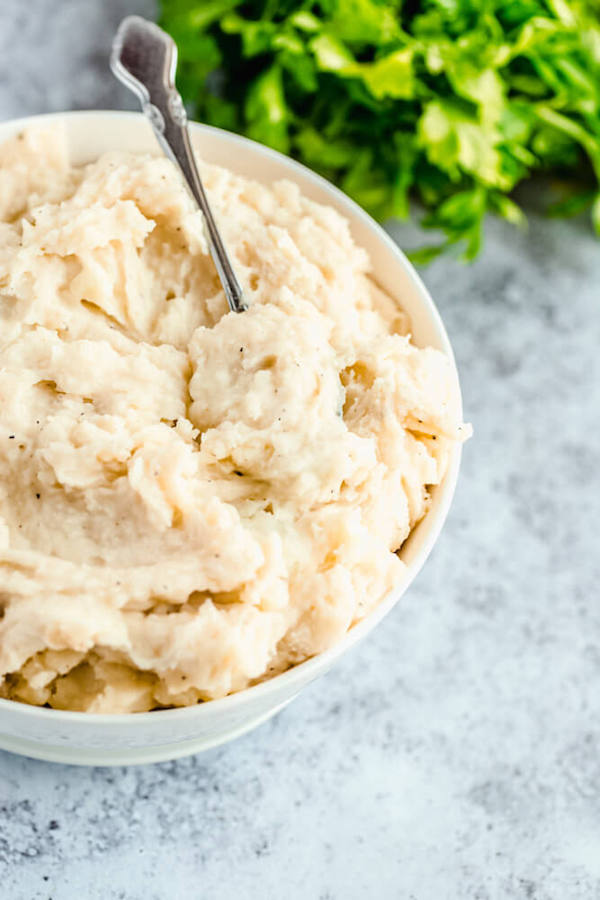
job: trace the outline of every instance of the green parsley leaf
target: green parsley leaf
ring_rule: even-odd
[[[423,226],[442,231],[443,241],[413,252],[412,258],[424,263],[453,248],[470,260],[479,252],[486,213],[491,212],[521,227],[526,218],[509,194],[518,183],[540,172],[557,174],[568,195],[548,211],[553,215],[569,215],[590,208],[594,228],[600,233],[600,2],[592,0],[307,0],[159,0],[162,25],[172,34],[179,47],[178,83],[190,112],[202,121],[241,132],[299,159],[339,185],[378,219],[409,215],[414,197],[425,210]]]

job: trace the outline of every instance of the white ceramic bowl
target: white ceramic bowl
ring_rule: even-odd
[[[432,505],[425,519],[416,527],[400,553],[408,568],[408,576],[365,620],[353,627],[341,642],[329,650],[264,683],[225,698],[188,708],[122,715],[104,715],[52,710],[0,699],[0,748],[41,759],[78,764],[122,764],[151,762],[184,756],[224,743],[257,726],[288,704],[306,684],[329,669],[335,661],[366,635],[389,612],[421,568],[439,534],[450,505],[458,473],[461,451],[457,446],[443,483],[435,489]],[[193,124],[203,158],[265,183],[284,178],[294,180],[308,197],[334,207],[350,220],[353,236],[370,254],[377,279],[384,289],[396,298],[411,318],[413,337],[417,345],[430,345],[446,352],[453,361],[451,346],[439,315],[419,276],[393,241],[362,209],[332,185],[303,166],[278,153],[246,139],[212,127]],[[152,132],[141,114],[116,112],[77,112],[28,118],[0,124],[0,142],[27,125],[61,123],[65,125],[73,161],[78,164],[92,160],[104,151],[117,149],[158,152]]]

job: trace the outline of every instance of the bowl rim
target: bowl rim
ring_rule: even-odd
[[[218,712],[230,711],[298,680],[298,691],[364,637],[387,615],[417,576],[438,538],[449,511],[457,483],[463,446],[455,443],[445,474],[438,488],[442,493],[436,510],[414,559],[406,568],[401,580],[366,617],[350,628],[341,640],[326,650],[311,657],[272,677],[224,697],[187,706],[130,713],[98,713],[57,709],[32,705],[23,702],[0,698],[0,713],[45,719],[57,724],[121,725],[174,720],[178,721]],[[451,362],[457,385],[459,409],[462,413],[462,397],[454,353],[440,314],[426,286],[400,247],[376,220],[339,188],[303,164],[270,147],[230,131],[190,120],[189,125],[192,133],[209,132],[219,139],[239,145],[242,150],[249,146],[256,152],[286,165],[290,170],[290,179],[297,172],[347,208],[347,216],[356,219],[370,230],[397,258],[438,334],[441,346]],[[73,119],[129,119],[145,128],[149,125],[141,112],[101,109],[60,111],[0,120],[0,143],[9,137],[9,132],[34,125]],[[430,517],[428,512],[422,524]]]

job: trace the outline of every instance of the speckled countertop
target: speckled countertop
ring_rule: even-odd
[[[177,898],[328,900],[497,900],[587,900],[600,897],[600,515],[600,247],[584,222],[549,222],[536,215],[533,202],[527,235],[491,221],[484,255],[471,269],[443,260],[424,273],[448,327],[462,373],[466,412],[477,434],[467,448],[455,505],[435,552],[409,593],[375,633],[277,718],[229,746],[183,761],[139,768],[83,769],[40,763],[0,753],[0,900],[159,900]],[[0,6],[0,118],[56,109],[132,105],[106,72],[106,51],[114,28],[125,11],[152,12],[151,0],[4,0]],[[415,242],[416,233],[400,226],[394,233],[401,243]]]

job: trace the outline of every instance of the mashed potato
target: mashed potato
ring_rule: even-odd
[[[215,167],[202,166],[203,177],[251,307],[244,315],[230,313],[208,252],[201,221],[169,160],[159,157],[111,153],[84,167],[70,166],[62,132],[45,129],[25,132],[0,148],[0,697],[59,708],[100,712],[124,712],[193,704],[235,692],[330,647],[402,580],[404,566],[395,552],[428,509],[430,487],[441,480],[453,443],[464,438],[450,362],[443,354],[411,345],[404,316],[370,279],[368,255],[353,243],[347,222],[331,209],[309,201],[288,181],[267,188]]]

